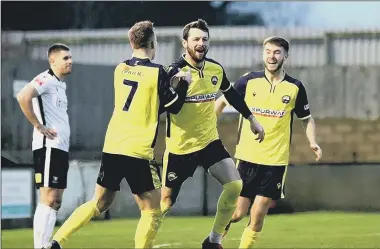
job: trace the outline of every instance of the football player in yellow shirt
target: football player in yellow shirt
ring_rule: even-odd
[[[258,134],[257,139],[261,142],[264,138],[264,131],[252,114],[243,100],[231,85],[222,66],[217,62],[206,57],[209,47],[209,30],[207,24],[204,20],[199,19],[186,25],[183,30],[183,37],[182,44],[185,49],[185,54],[170,66],[168,72],[174,83],[176,78],[175,74],[192,69],[192,83],[187,91],[185,102],[180,112],[176,114],[167,113],[166,149],[163,160],[163,180],[161,209],[164,215],[175,203],[182,184],[187,178],[192,177],[197,167],[201,166],[219,181],[224,187],[217,205],[217,212],[213,226],[209,236],[202,243],[202,248],[221,248],[222,233],[229,222],[236,207],[238,197],[243,186],[239,174],[233,161],[220,140],[217,129],[217,118],[214,110],[214,106],[217,92],[221,90],[230,103],[237,109],[248,122],[251,132]]]
[[[160,194],[161,183],[158,168],[152,164],[153,152],[157,137],[160,113],[165,111],[175,114],[179,112],[185,100],[186,91],[191,80],[191,72],[178,74],[181,79],[175,91],[170,85],[169,78],[163,66],[151,62],[154,58],[157,46],[156,38],[152,21],[143,21],[135,24],[129,31],[128,35],[133,51],[132,58],[125,61],[117,66],[114,72],[114,94],[115,98],[114,111],[107,130],[102,156],[100,169],[93,199],[77,208],[54,236],[52,241],[46,248],[58,249],[67,241],[68,237],[87,223],[94,217],[104,212],[111,206],[116,194],[120,189],[120,182],[125,178],[141,211],[141,217],[136,229],[135,240],[135,248],[152,248],[154,240],[161,223]]]
[[[284,196],[283,191],[287,167],[289,160],[293,113],[302,120],[306,128],[306,135],[310,143],[310,147],[316,155],[317,162],[321,157],[323,152],[316,142],[315,124],[310,112],[308,100],[305,88],[301,81],[288,75],[283,69],[283,64],[288,57],[289,43],[286,39],[279,37],[268,37],[263,44],[263,51],[264,71],[255,71],[246,74],[237,81],[234,86],[251,110],[266,130],[266,140],[259,144],[250,132],[249,124],[241,116],[238,131],[238,137],[235,156],[238,160],[238,170],[243,181],[243,188],[238,201],[238,206],[232,217],[231,223],[240,221],[247,213],[250,206],[253,202],[250,212],[250,220],[242,236],[239,248],[251,248],[257,239],[263,227],[264,219],[273,200],[277,200]],[[230,104],[223,96],[216,101],[215,108],[217,115],[221,113],[225,106]],[[229,229],[231,222],[226,228],[225,235]]]

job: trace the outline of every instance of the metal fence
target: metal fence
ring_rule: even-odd
[[[288,62],[288,67],[312,67],[325,65],[358,66],[380,65],[380,27],[376,29],[321,29],[299,28],[275,28],[253,27],[210,27],[211,47],[208,56],[218,61],[225,67],[237,68],[261,65],[262,42],[266,37],[275,35],[287,38],[291,42],[290,56]],[[14,44],[23,43],[27,45],[27,51],[31,59],[45,59],[47,46],[54,42],[60,41],[70,44],[76,63],[95,65],[114,65],[130,57],[131,51],[127,38],[127,29],[108,29],[106,30],[85,30],[26,32],[3,32],[3,42]],[[168,65],[182,53],[181,38],[182,30],[179,26],[175,28],[156,28],[159,44],[156,62]]]

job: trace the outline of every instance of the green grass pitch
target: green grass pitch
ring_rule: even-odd
[[[380,248],[380,213],[355,213],[333,212],[312,212],[310,213],[302,213],[282,215],[271,215],[267,217],[264,228],[256,248]],[[138,219],[115,219],[110,221],[101,221],[91,222],[74,234],[64,246],[65,248],[133,248],[134,244],[133,240]],[[200,244],[210,231],[213,221],[213,217],[179,217],[169,216],[164,221],[155,243],[155,248],[200,248]],[[2,230],[2,248],[32,248],[33,244],[32,240],[33,234],[31,229],[20,229],[16,230]],[[232,225],[230,232],[223,242],[224,248],[238,248],[241,234],[248,220],[247,217],[240,222]]]

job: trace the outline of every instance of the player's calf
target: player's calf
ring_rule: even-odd
[[[57,213],[60,207],[63,193],[64,189],[57,189],[46,187],[40,187],[40,200],[35,212],[33,222],[34,244],[35,248],[40,248],[44,245],[49,242],[53,232],[56,221]]]
[[[250,221],[248,225],[244,230],[240,243],[239,248],[252,248],[257,241],[260,235],[264,222],[265,217],[268,211],[272,201],[272,199],[267,197],[260,196],[256,196],[255,200],[252,206],[250,214]]]
[[[255,202],[254,203],[251,209],[250,216],[250,222],[248,226],[252,231],[259,232],[261,231],[263,226],[265,217],[267,214],[270,206],[272,202],[272,199],[267,197],[260,196],[256,196]]]
[[[246,210],[245,212],[238,207],[235,211],[230,221],[226,227],[225,228],[223,233],[222,234],[222,238],[224,238],[228,233],[230,229],[232,223],[236,223],[243,219],[247,212]]]

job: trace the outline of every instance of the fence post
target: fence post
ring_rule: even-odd
[[[173,62],[177,61],[177,60],[180,56],[181,55],[182,47],[181,39],[177,36],[173,36],[174,44],[173,48],[174,52],[173,54],[174,54]]]
[[[331,65],[335,63],[334,52],[333,43],[332,45],[333,39],[333,33],[327,32],[326,33],[324,37],[325,43],[326,62],[326,65]]]

